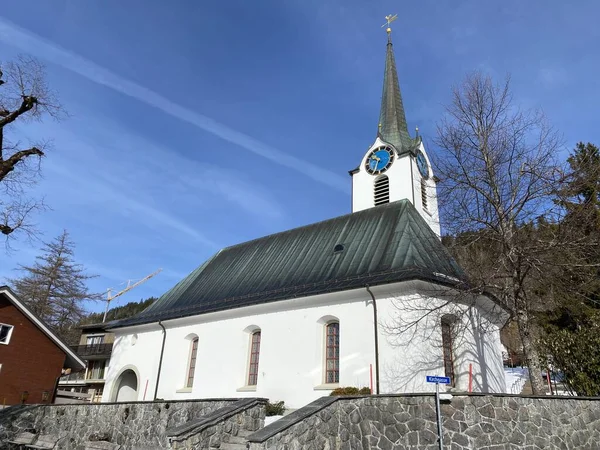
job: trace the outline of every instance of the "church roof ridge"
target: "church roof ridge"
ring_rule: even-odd
[[[321,225],[332,221],[341,220],[350,216],[358,214],[365,213],[366,210],[359,210],[361,211],[351,212],[338,216],[321,220],[307,224],[298,226],[290,229],[279,231],[245,241],[230,245],[223,248],[217,252],[217,254],[223,251],[255,242],[264,239],[283,234],[294,232],[298,230]],[[403,199],[393,202],[388,204],[407,202],[411,202],[407,199]]]

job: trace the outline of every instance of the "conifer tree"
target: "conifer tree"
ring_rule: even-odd
[[[568,160],[569,172],[566,181],[558,191],[556,203],[562,206],[566,212],[562,226],[571,241],[585,243],[579,247],[585,251],[580,251],[577,260],[578,264],[568,267],[563,264],[561,271],[551,274],[543,280],[546,286],[552,286],[556,296],[560,297],[560,308],[547,312],[539,318],[544,332],[540,339],[541,349],[548,357],[549,364],[562,373],[566,388],[579,395],[595,396],[600,394],[600,334],[600,254],[600,151],[596,145],[579,142]],[[556,254],[556,259],[564,262],[565,254]]]
[[[74,259],[74,244],[69,238],[69,233],[65,230],[61,235],[43,246],[43,252],[31,266],[20,265],[20,269],[24,276],[10,280],[13,287],[20,299],[61,337],[67,341],[71,340],[72,327],[80,321],[85,315],[84,301],[100,299],[100,295],[89,292],[86,281],[94,277],[86,273],[82,265],[76,263]]]
[[[570,167],[569,178],[559,193],[560,197],[559,203],[567,210],[566,220],[574,223],[579,229],[587,234],[600,232],[600,151],[598,147],[590,143],[579,142],[567,161]]]

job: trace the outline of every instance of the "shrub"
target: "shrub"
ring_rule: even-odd
[[[336,389],[331,392],[330,396],[345,396],[366,395],[371,395],[371,390],[367,387],[360,388],[354,387],[341,387]]]
[[[285,410],[284,401],[278,401],[280,402],[270,403],[272,402],[267,402],[266,409],[266,416],[274,416],[283,415]]]

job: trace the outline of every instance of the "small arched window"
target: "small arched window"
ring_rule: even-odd
[[[258,372],[259,360],[261,337],[261,331],[257,330],[252,333],[250,337],[250,357],[249,361],[248,382],[248,386],[257,386]]]
[[[198,337],[196,337],[191,340],[190,345],[190,350],[186,382],[185,388],[192,388],[193,386],[195,370],[197,357],[198,343]]]
[[[326,337],[325,342],[325,383],[330,384],[339,383],[339,349],[340,337],[339,322],[331,322],[326,325],[325,330]]]
[[[385,175],[381,175],[375,180],[374,185],[374,205],[376,206],[389,203],[389,178]]]
[[[455,316],[444,316],[441,321],[442,341],[443,359],[445,376],[451,378],[451,385],[454,386],[455,380],[454,364],[453,345],[453,325],[455,320]]]
[[[427,187],[427,183],[425,179],[423,177],[421,180],[421,190],[422,204],[423,210],[427,211],[428,209]]]

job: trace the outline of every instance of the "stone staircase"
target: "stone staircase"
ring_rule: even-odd
[[[170,447],[174,449],[203,448],[216,448],[228,450],[245,450],[247,446],[247,437],[261,429],[264,424],[266,399],[254,398],[240,400],[218,409],[200,418],[192,420],[166,431]]]

